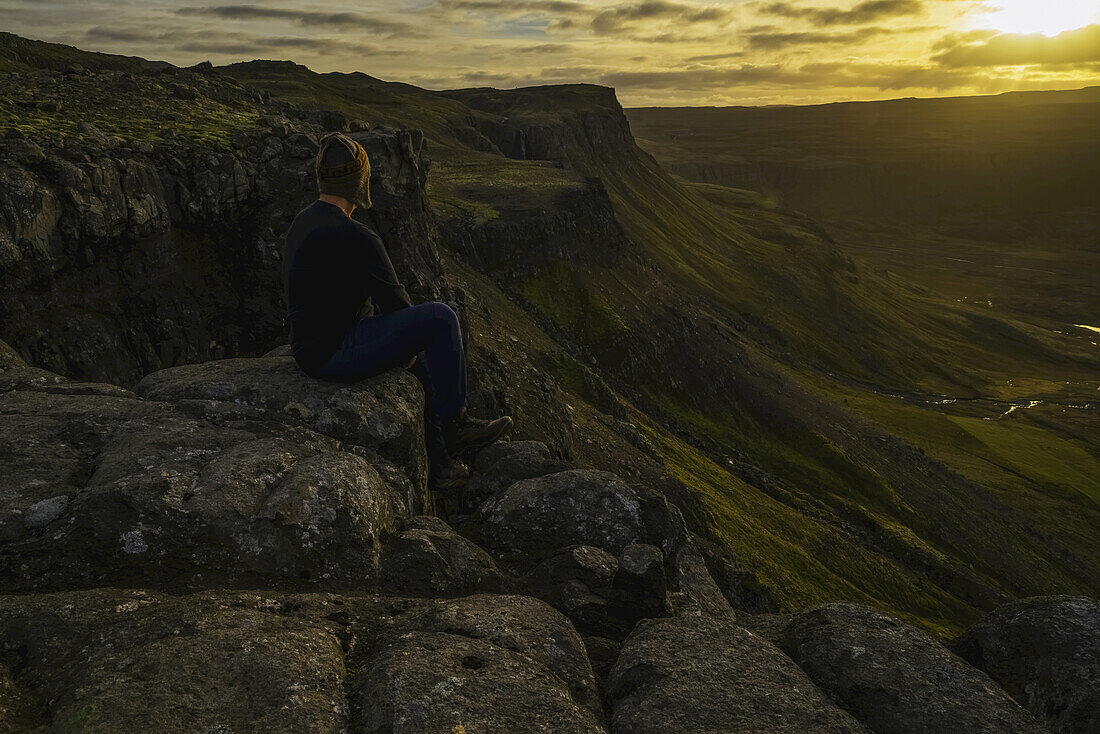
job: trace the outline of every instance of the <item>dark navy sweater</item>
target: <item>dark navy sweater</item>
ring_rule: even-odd
[[[381,237],[372,226],[351,219],[336,205],[317,200],[298,213],[286,234],[283,256],[283,282],[294,358],[305,373],[312,375],[334,352],[344,337],[356,324],[360,318],[379,313],[387,313],[412,305],[408,295],[396,275]]]

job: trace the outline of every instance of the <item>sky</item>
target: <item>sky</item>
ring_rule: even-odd
[[[256,59],[289,59],[321,72],[350,70],[432,89],[490,86],[499,88],[582,82],[613,86],[623,107],[814,103],[847,100],[987,94],[1019,89],[1065,89],[1100,84],[1100,0],[527,0],[347,0],[337,3],[272,0],[236,3],[207,0],[0,0],[0,29],[31,38],[188,65],[207,60],[219,64]]]

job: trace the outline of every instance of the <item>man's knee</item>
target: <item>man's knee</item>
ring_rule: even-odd
[[[431,302],[432,312],[432,318],[441,325],[449,329],[453,328],[457,329],[459,324],[458,317],[454,310],[445,303],[439,302]]]

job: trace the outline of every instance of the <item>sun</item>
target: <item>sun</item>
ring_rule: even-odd
[[[1007,33],[1056,35],[1064,31],[1080,28],[1095,23],[1100,23],[1100,0],[992,0],[987,0],[985,4],[986,12],[978,12],[971,16],[971,24],[974,28],[991,29]]]

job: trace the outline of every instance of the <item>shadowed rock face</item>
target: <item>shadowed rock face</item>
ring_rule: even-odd
[[[571,545],[590,545],[618,555],[630,544],[648,541],[670,550],[684,534],[682,518],[663,496],[651,491],[630,486],[614,474],[598,471],[571,470],[519,481],[485,502],[477,513],[488,546],[493,552],[521,566],[528,566],[550,555],[554,550]]]
[[[332,385],[308,378],[289,365],[290,357],[254,359],[251,371],[235,360],[151,376],[142,390],[156,398],[145,400],[116,386],[79,383],[17,365],[0,373],[7,390],[0,394],[0,457],[6,470],[0,480],[0,577],[8,590],[63,588],[101,583],[159,583],[199,578],[208,573],[230,578],[270,576],[334,584],[372,585],[378,575],[381,538],[409,513],[423,510],[422,390],[410,376],[396,371],[353,385]]]
[[[613,702],[613,732],[625,734],[732,731],[857,733],[867,731],[861,724],[826,698],[791,660],[767,641],[727,621],[704,616],[651,620],[641,623],[626,641],[609,677],[608,689]]]
[[[285,339],[280,281],[281,238],[297,212],[316,197],[313,168],[320,126],[294,119],[289,129],[258,129],[229,150],[187,149],[171,143],[154,146],[126,145],[122,139],[84,134],[64,148],[41,151],[33,159],[17,152],[28,146],[0,146],[0,334],[36,364],[59,373],[130,386],[148,372],[175,364],[264,352]],[[370,217],[389,243],[394,264],[412,294],[421,300],[447,296],[437,249],[438,235],[423,189],[429,163],[421,132],[380,127],[354,133],[372,159],[372,213],[358,212],[356,217]]]
[[[490,113],[495,116],[474,119],[482,134],[501,153],[511,158],[548,160],[560,167],[578,167],[592,150],[601,150],[612,156],[634,145],[630,129],[613,89],[589,84],[568,84],[534,89],[503,90],[484,88],[442,91],[440,95],[459,100],[471,109]]]
[[[391,371],[382,378],[361,381],[351,385],[314,379],[303,374],[290,356],[272,356],[255,359],[231,359],[177,367],[149,374],[135,388],[135,392],[146,399],[202,405],[226,404],[254,409],[257,417],[275,422],[306,427],[344,442],[372,450],[396,462],[414,482],[416,490],[406,501],[409,512],[416,513],[426,510],[426,460],[422,438],[423,392],[415,378],[401,370]]]
[[[506,584],[506,579],[486,552],[453,530],[442,520],[436,517],[419,516],[408,519],[399,532],[387,538],[382,558],[381,589],[395,593],[429,597],[460,596],[481,591],[499,592]]]
[[[340,595],[210,591],[180,596],[141,590],[95,590],[25,597],[0,597],[0,633],[6,656],[0,660],[0,725],[6,730],[33,731],[42,724],[58,731],[132,731],[150,728],[164,732],[226,731],[333,732],[451,732],[459,725],[471,731],[539,732],[544,731],[603,733],[591,670],[580,639],[562,617],[537,600],[503,596],[475,597],[453,602]]]
[[[490,497],[518,481],[552,474],[569,469],[570,465],[565,461],[551,458],[549,450],[545,444],[534,441],[514,441],[507,443],[501,443],[487,448],[478,455],[474,473],[470,482],[463,490],[463,502],[466,510],[474,510]]]
[[[814,608],[796,616],[784,631],[781,646],[829,696],[876,732],[906,734],[915,732],[953,734],[962,731],[980,733],[1044,732],[1040,723],[1004,693],[987,675],[963,662],[933,637],[878,611],[853,604],[840,603]]]
[[[26,727],[7,731],[35,731],[40,724],[50,731],[132,731],[149,727],[165,732],[212,731],[257,731],[338,732],[347,715],[343,686],[347,671],[337,624],[319,615],[312,617],[281,614],[289,600],[257,595],[207,592],[186,598],[143,591],[95,590],[75,593],[0,598],[0,629],[7,651],[15,651],[16,666],[0,666],[0,681],[7,675],[15,701],[2,712]]]
[[[1100,603],[1093,599],[1074,597],[1045,597],[1023,600],[1005,605],[971,627],[952,644],[952,649],[967,661],[988,674],[1018,702],[1047,723],[1054,732],[1069,734],[1083,734],[1100,730]]]

